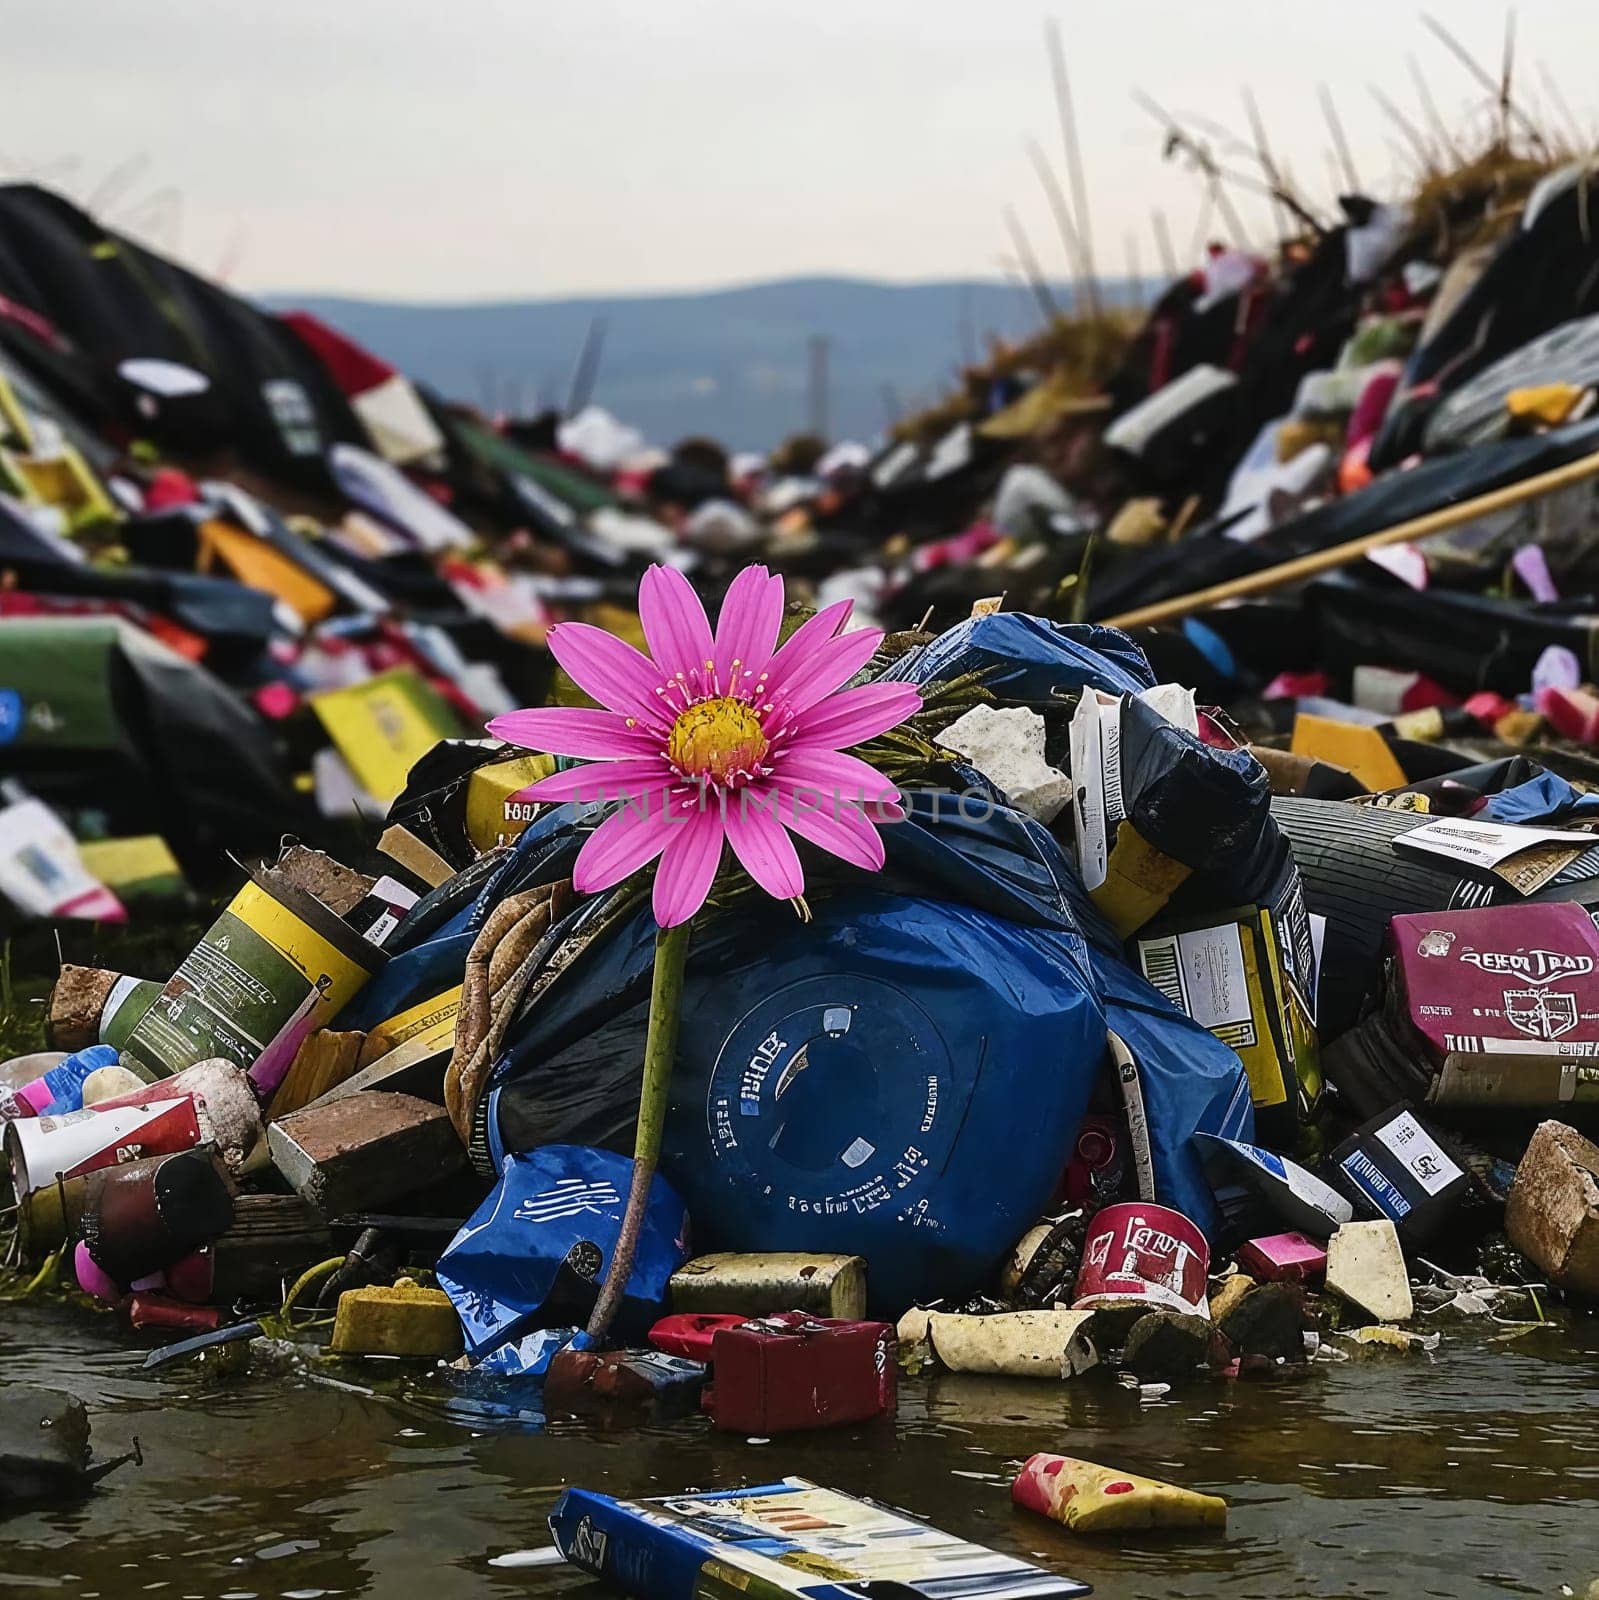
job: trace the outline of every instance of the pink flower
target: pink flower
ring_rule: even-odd
[[[638,604],[649,656],[596,627],[566,622],[550,630],[549,647],[564,671],[603,709],[544,708],[515,711],[490,722],[488,731],[509,743],[591,762],[534,783],[521,797],[545,801],[623,801],[586,840],[574,866],[573,885],[581,894],[606,890],[660,856],[652,905],[662,928],[686,922],[705,903],[726,841],[755,882],[775,897],[796,898],[805,887],[792,833],[865,870],[881,869],[885,850],[874,821],[898,820],[898,790],[869,764],[842,751],[891,728],[921,707],[918,689],[902,682],[841,687],[870,659],[882,637],[878,629],[839,634],[852,606],[844,601],[809,618],[779,649],[777,643],[784,606],[783,580],[756,566],[741,571],[727,592],[714,636],[700,600],[683,574],[655,565],[642,578]]]

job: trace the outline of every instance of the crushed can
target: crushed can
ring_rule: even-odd
[[[706,1374],[703,1364],[653,1350],[628,1350],[598,1351],[567,1347],[557,1352],[549,1362],[543,1390],[545,1406],[581,1406],[585,1401],[690,1411],[700,1397]]]
[[[82,1248],[101,1271],[121,1287],[132,1288],[195,1252],[196,1248],[226,1231],[234,1219],[233,1188],[221,1158],[208,1146],[97,1170],[87,1175],[81,1216]]]
[[[1180,1212],[1145,1201],[1106,1206],[1093,1218],[1085,1244],[1072,1302],[1073,1309],[1083,1309],[1129,1299],[1141,1299],[1161,1308],[1208,1317],[1207,1286],[1210,1256],[1208,1243],[1199,1228]]]
[[[897,1342],[894,1326],[879,1322],[816,1318],[802,1312],[787,1312],[718,1331],[712,1340],[713,1385],[702,1402],[717,1429],[745,1434],[766,1435],[854,1423],[895,1412],[897,1403]]]

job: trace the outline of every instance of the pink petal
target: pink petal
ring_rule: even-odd
[[[692,918],[703,905],[713,883],[720,860],[725,825],[719,808],[713,804],[702,809],[696,806],[683,813],[687,820],[675,820],[666,826],[667,842],[653,888],[653,909],[657,924],[663,928],[676,926]]]
[[[881,629],[863,629],[828,640],[810,654],[809,658],[789,671],[781,685],[774,688],[773,695],[791,714],[803,711],[842,687],[872,656],[883,638]]]
[[[489,721],[489,734],[508,743],[552,755],[586,758],[601,758],[647,753],[660,748],[660,738],[640,726],[628,727],[626,718],[614,711],[564,707],[547,707],[513,711]]]
[[[804,874],[794,846],[778,816],[779,796],[769,788],[763,791],[746,788],[726,798],[725,833],[736,857],[760,887],[775,898],[790,899],[802,894],[804,887]]]
[[[647,864],[663,851],[670,837],[669,829],[662,824],[658,808],[647,817],[630,807],[625,807],[605,818],[584,843],[573,866],[573,887],[580,894],[598,893],[610,888]]]
[[[790,734],[790,748],[807,747],[842,749],[874,737],[899,724],[920,709],[923,700],[915,685],[894,682],[868,684],[829,695],[798,716]]]
[[[784,685],[789,675],[798,667],[808,662],[812,654],[835,635],[853,610],[853,601],[844,600],[826,608],[807,619],[776,652],[769,665],[767,689],[774,692]]]
[[[777,780],[786,790],[811,792],[829,815],[848,806],[856,808],[883,801],[898,801],[899,793],[894,784],[866,762],[844,753],[805,748],[784,751],[778,758]]]
[[[884,843],[878,829],[864,812],[851,806],[833,807],[825,802],[818,808],[814,796],[803,790],[797,793],[792,787],[779,781],[776,786],[780,797],[781,822],[794,833],[856,867],[872,871],[881,870],[885,859]]]
[[[550,803],[578,800],[590,802],[651,797],[654,814],[659,817],[661,808],[653,799],[673,782],[673,776],[663,754],[588,763],[541,779],[520,792],[519,798]]]
[[[778,638],[784,606],[784,585],[781,576],[772,577],[764,566],[750,566],[739,573],[728,588],[717,623],[714,655],[721,685],[730,692],[738,692],[744,683],[753,683],[754,677],[768,666]],[[735,682],[733,663],[740,662]]]
[[[581,690],[601,705],[664,731],[673,718],[663,707],[657,691],[664,679],[661,670],[636,648],[593,625],[571,622],[555,625],[547,636],[551,654]]]
[[[704,692],[709,690],[707,663],[713,660],[713,640],[702,602],[686,577],[674,569],[653,564],[644,574],[639,587],[639,614],[653,658],[665,676],[682,676],[689,685],[701,685]]]

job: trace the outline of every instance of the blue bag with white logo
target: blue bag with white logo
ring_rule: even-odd
[[[468,1354],[478,1357],[550,1322],[544,1310],[564,1273],[568,1298],[555,1315],[574,1320],[573,1290],[590,1303],[610,1268],[632,1175],[632,1160],[612,1152],[572,1145],[550,1145],[505,1157],[499,1183],[438,1259],[437,1277],[461,1319]],[[688,1214],[668,1180],[655,1176],[628,1287],[615,1324],[621,1338],[641,1337],[662,1313],[669,1278],[688,1257]]]

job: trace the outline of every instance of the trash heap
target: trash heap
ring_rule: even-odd
[[[860,677],[920,686],[921,711],[868,752],[895,775],[904,819],[884,828],[881,873],[818,856],[806,882],[808,921],[732,877],[696,920],[658,1173],[611,1345],[581,1332],[618,1245],[655,940],[646,871],[585,899],[570,878],[600,807],[504,799],[507,784],[550,758],[483,740],[442,743],[412,771],[366,873],[297,842],[255,868],[171,975],[63,967],[46,1010],[51,1050],[4,1065],[0,1101],[19,1252],[31,1272],[47,1261],[139,1326],[231,1339],[331,1320],[330,1353],[450,1358],[463,1373],[546,1379],[545,1404],[678,1398],[745,1434],[860,1420],[893,1410],[895,1365],[1063,1379],[1105,1367],[1157,1385],[1423,1340],[1417,1314],[1444,1307],[1537,1322],[1560,1292],[1598,1296],[1596,1151],[1581,1132],[1598,1017],[1599,799],[1519,756],[1341,801],[1289,793],[1322,763],[1252,746],[1114,630],[990,611],[941,634],[886,637]],[[461,823],[480,782],[499,799],[516,842],[479,849]],[[810,1361],[827,1364],[828,1385],[798,1384]]]
[[[759,464],[694,439],[663,456],[602,415],[490,420],[444,402],[313,318],[269,316],[32,187],[0,188],[0,890],[18,915],[67,927],[73,942],[45,1007],[45,1047],[0,1064],[0,1112],[21,1282],[68,1282],[163,1339],[150,1361],[414,1359],[477,1391],[535,1379],[546,1410],[697,1409],[734,1434],[870,1423],[927,1370],[1171,1388],[1435,1346],[1461,1316],[1534,1330],[1599,1293],[1599,1150],[1592,1142],[1599,1029],[1594,497],[1599,471],[1588,168],[1501,142],[1396,203],[1359,198],[1270,257],[1218,247],[1136,326],[1094,309],[969,373],[963,391],[874,451],[801,439]],[[854,681],[917,685],[922,710],[863,748],[901,796],[876,873],[805,848],[805,920],[731,873],[695,920],[660,1160],[611,1339],[584,1332],[619,1249],[656,949],[647,869],[586,897],[572,883],[596,808],[524,797],[568,758],[482,736],[510,708],[586,703],[545,646],[550,624],[575,619],[637,641],[639,573],[664,559],[714,598],[755,558],[787,581],[786,631],[840,600],[886,633]],[[1061,1457],[1033,1458],[1016,1483],[1017,1504],[1081,1527],[1217,1523],[1210,1499]],[[190,952],[166,970],[109,971],[83,928],[187,882],[211,908]]]

